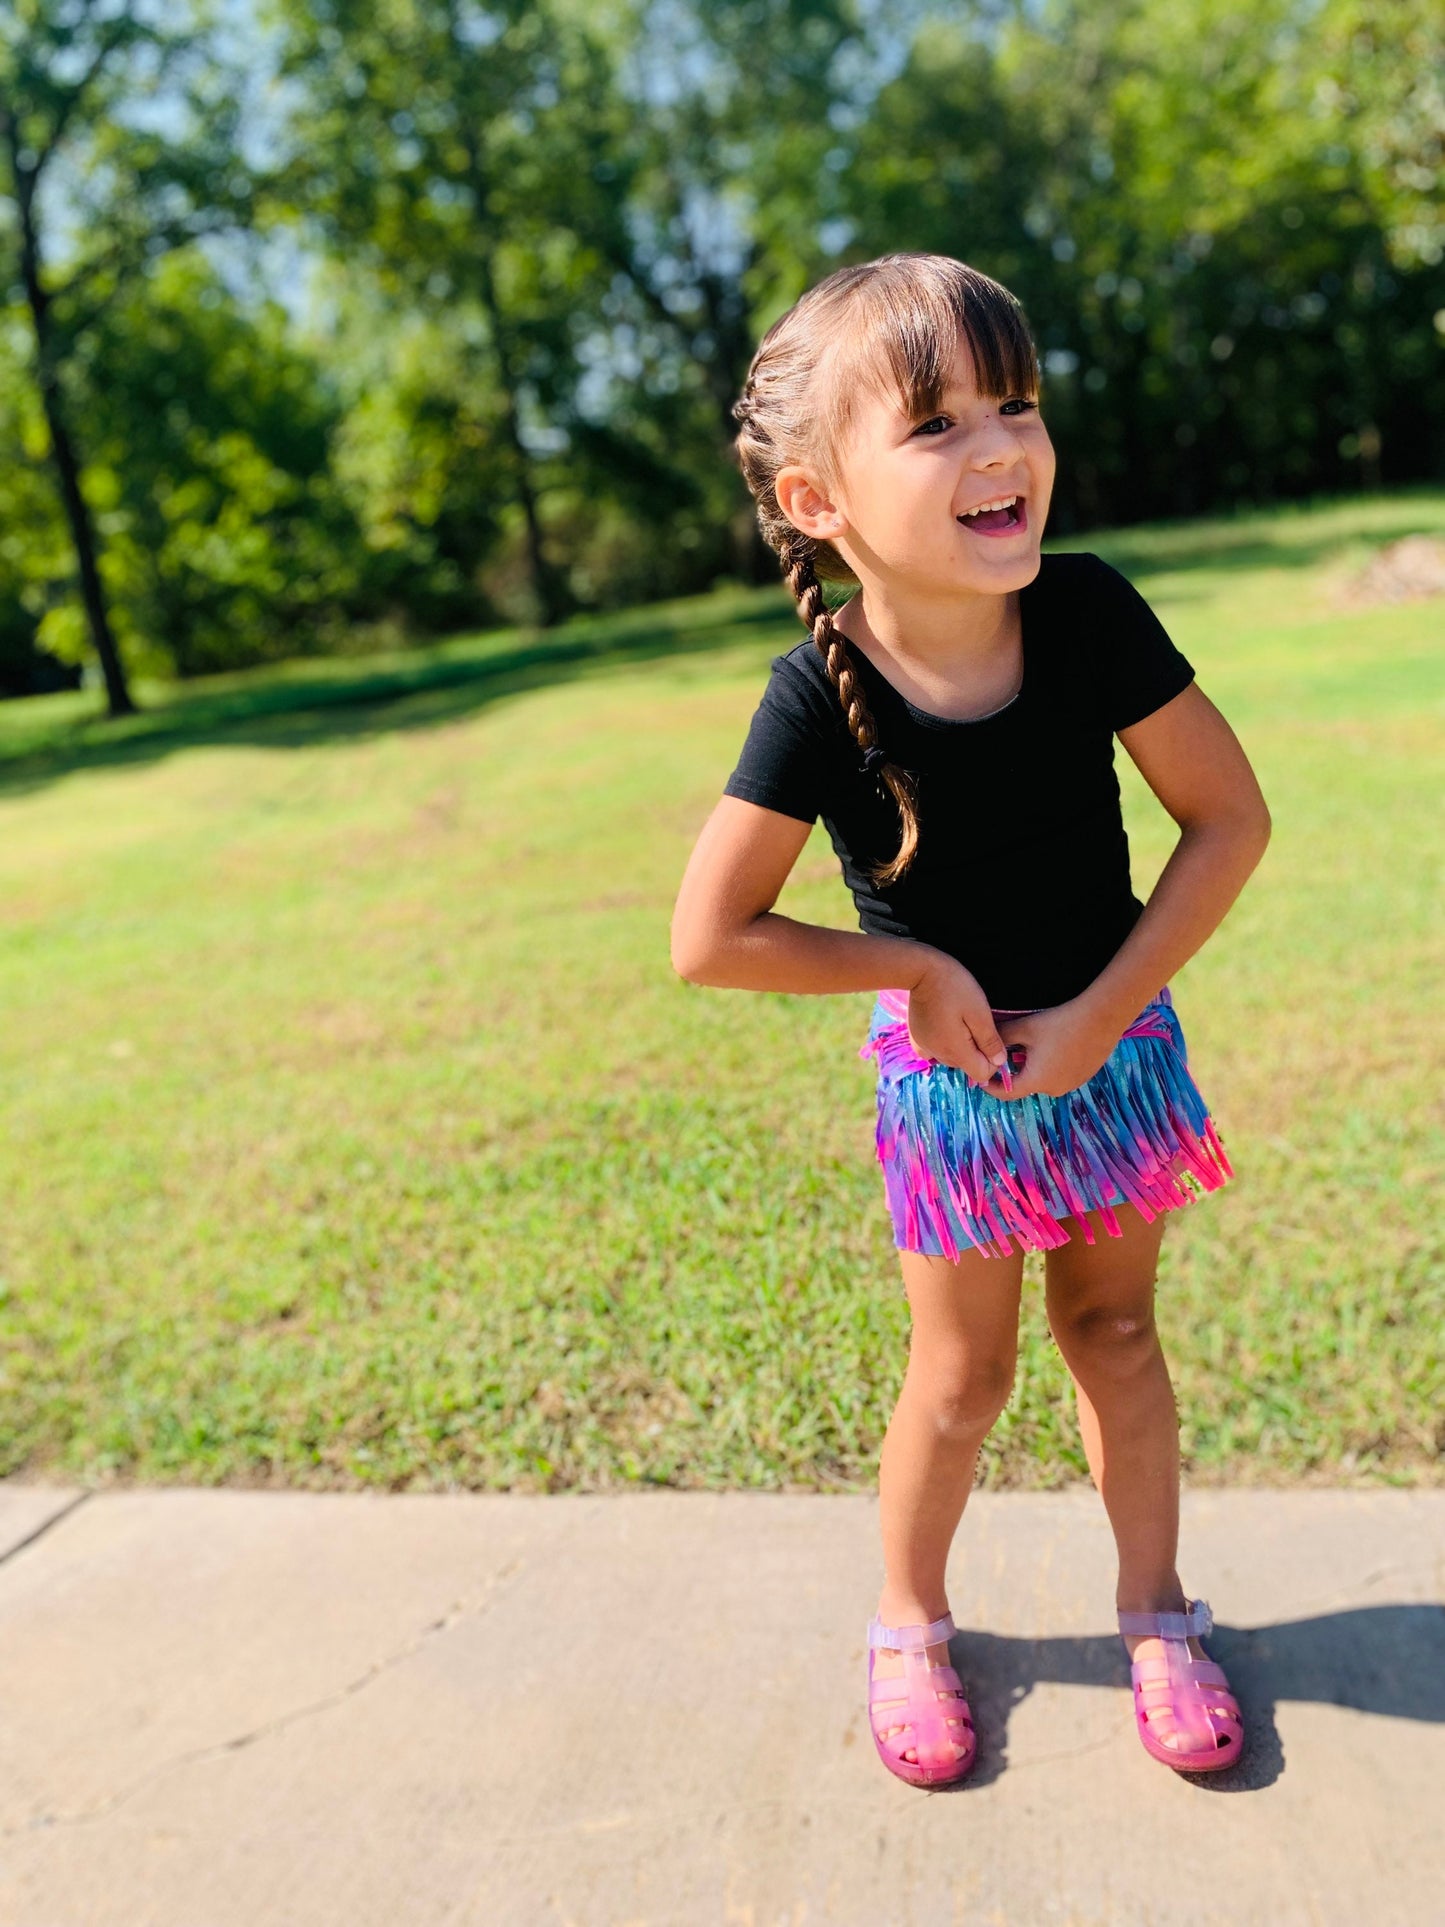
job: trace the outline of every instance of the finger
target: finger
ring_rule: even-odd
[[[910,1047],[916,1055],[931,1063],[941,1063],[964,1073],[975,1084],[985,1084],[994,1073],[992,1064],[973,1048],[971,1039],[965,1029],[956,1054],[945,1053],[937,1054],[919,1044],[910,1026],[908,1033]]]
[[[997,1090],[1000,1071],[998,1066],[973,1045],[972,1041],[966,1034],[960,1049],[959,1068],[964,1070],[972,1082],[986,1088]],[[1006,1054],[1003,1059],[1003,1067],[1007,1066]]]
[[[988,1070],[983,1073],[985,1079],[1008,1063],[1008,1048],[995,1026],[990,1013],[985,1016],[976,1018],[971,1014],[967,1019],[968,1032],[975,1049],[988,1065]]]
[[[1008,1054],[1006,1066],[992,1078],[989,1087],[991,1094],[1006,1098],[1016,1098],[1032,1094],[1036,1087],[1029,1074],[1028,1051],[1025,1046],[1015,1043],[1008,1046]]]

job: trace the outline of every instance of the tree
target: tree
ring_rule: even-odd
[[[373,555],[336,471],[336,450],[346,405],[333,367],[305,349],[281,303],[236,300],[199,247],[171,250],[139,281],[108,303],[94,324],[87,353],[106,378],[88,383],[86,424],[92,499],[105,515],[111,612],[122,651],[133,670],[185,678],[348,645],[350,630],[389,601],[390,559]],[[422,557],[407,580],[408,601],[421,602],[428,584]]]
[[[508,0],[484,8],[465,0],[272,0],[267,15],[280,37],[278,72],[294,98],[289,145],[269,180],[275,219],[295,215],[319,230],[328,243],[433,316],[471,306],[484,324],[475,352],[486,356],[499,410],[500,458],[520,513],[536,611],[543,624],[555,621],[571,605],[565,577],[548,552],[539,476],[547,454],[549,396],[570,386],[574,315],[597,300],[596,263],[569,212],[574,182],[592,183],[591,163],[610,90],[601,45],[565,8]]]
[[[1051,0],[984,32],[976,25],[933,25],[914,39],[905,71],[884,90],[864,131],[850,187],[859,257],[903,245],[959,254],[1006,282],[1023,301],[1044,353],[1044,413],[1062,456],[1050,522],[1064,531],[1428,475],[1439,471],[1445,382],[1431,318],[1445,304],[1445,246],[1437,190],[1445,128],[1440,95],[1441,27],[1416,0],[1266,0],[1241,10],[1229,0]]]
[[[692,0],[632,0],[619,82],[628,107],[608,162],[618,191],[618,217],[594,229],[594,238],[626,289],[626,316],[639,341],[661,341],[679,356],[687,379],[702,387],[710,431],[699,461],[723,457],[737,430],[731,414],[760,330],[833,266],[856,231],[846,182],[873,100],[892,70],[888,42],[897,38],[893,7],[862,7],[853,0],[752,0],[715,5]],[[733,491],[733,564],[742,579],[776,580],[777,560],[761,542],[752,505],[739,488]]]
[[[140,0],[12,0],[0,20],[0,257],[19,282],[2,290],[6,304],[23,301],[32,334],[33,364],[91,637],[102,668],[111,716],[135,710],[110,621],[94,518],[86,500],[74,388],[89,334],[103,306],[135,281],[158,255],[249,218],[250,186],[236,158],[237,88],[208,55],[206,14],[197,8],[187,29],[165,24],[176,8]],[[162,102],[178,133],[146,125],[146,110]],[[68,218],[76,233],[63,261],[60,237]]]

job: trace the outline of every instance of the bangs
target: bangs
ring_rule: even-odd
[[[991,399],[1038,395],[1039,377],[1037,354],[1021,304],[1004,286],[949,256],[900,254],[839,272],[812,291],[834,293],[839,301],[833,354],[827,357],[826,399],[819,412],[829,448],[839,447],[853,424],[856,397],[861,390],[897,404],[911,419],[936,413],[946,393],[960,338],[970,346],[979,393]]]

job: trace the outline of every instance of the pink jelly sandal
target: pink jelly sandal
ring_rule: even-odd
[[[870,1725],[879,1757],[891,1772],[912,1785],[929,1787],[962,1779],[974,1762],[978,1746],[970,1712],[957,1671],[950,1665],[930,1665],[925,1648],[949,1638],[957,1631],[951,1613],[925,1625],[886,1627],[876,1616],[868,1622]],[[881,1647],[903,1653],[902,1673],[891,1676],[875,1676],[874,1652]],[[897,1725],[901,1729],[884,1740],[877,1729]],[[903,1757],[910,1748],[917,1754],[914,1762]],[[964,1754],[955,1755],[955,1745],[965,1746]],[[950,1719],[963,1722],[962,1728],[949,1725]]]
[[[1221,1667],[1211,1659],[1193,1660],[1187,1642],[1190,1636],[1203,1639],[1213,1628],[1212,1612],[1205,1600],[1190,1601],[1188,1612],[1118,1613],[1119,1634],[1158,1637],[1164,1642],[1164,1656],[1133,1660],[1131,1666],[1136,1722],[1141,1741],[1151,1756],[1180,1771],[1193,1772],[1217,1771],[1233,1764],[1242,1753],[1243,1730],[1239,1706]]]

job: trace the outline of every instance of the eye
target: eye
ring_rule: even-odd
[[[950,418],[943,415],[938,415],[921,424],[914,430],[914,434],[923,434],[937,424],[943,424],[945,430],[951,423]]]
[[[1004,403],[1000,409],[1001,413],[1016,406],[1022,410],[1037,409],[1039,405],[1036,401],[1021,397],[1015,397]]]

